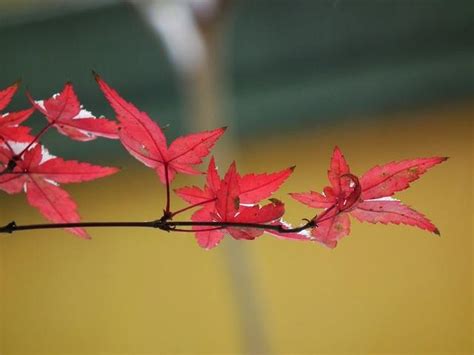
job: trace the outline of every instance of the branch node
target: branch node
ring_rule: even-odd
[[[159,219],[154,221],[153,220],[152,227],[155,228],[168,232],[169,232],[175,229],[177,227],[169,224],[168,221],[169,218],[165,212],[165,215]]]
[[[307,223],[303,226],[306,228],[304,229],[309,228],[317,227],[317,223],[316,225],[315,219],[311,219],[311,220],[307,218],[305,218],[301,219]]]
[[[152,223],[152,227],[154,228],[163,229],[163,219],[161,218],[162,219],[154,220]]]
[[[7,233],[11,234],[12,233],[16,230],[17,226],[14,220],[8,224],[2,227],[0,227],[0,233]]]

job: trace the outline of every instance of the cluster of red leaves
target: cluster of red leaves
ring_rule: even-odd
[[[290,193],[293,198],[313,208],[326,209],[315,220],[318,225],[311,230],[311,235],[318,241],[332,248],[336,246],[338,240],[350,233],[350,215],[362,222],[404,224],[414,226],[440,235],[438,229],[423,215],[391,197],[397,192],[408,188],[411,182],[417,179],[430,168],[446,160],[442,157],[422,158],[393,162],[380,166],[375,166],[365,173],[360,179],[350,173],[350,169],[340,149],[335,147],[328,172],[328,177],[331,185],[324,188],[322,193],[312,191],[307,193]]]
[[[59,187],[59,183],[76,183],[89,181],[116,173],[118,169],[110,167],[102,167],[80,162],[63,160],[50,154],[45,147],[38,143],[38,139],[48,128],[53,127],[57,128],[59,132],[73,139],[81,141],[87,141],[100,136],[111,138],[117,138],[118,126],[112,121],[100,118],[96,118],[89,112],[83,109],[80,104],[71,84],[66,84],[63,91],[44,101],[35,101],[30,98],[33,106],[29,109],[13,113],[4,114],[0,119],[0,164],[3,168],[0,177],[0,189],[10,194],[25,192],[30,205],[37,208],[44,217],[53,222],[60,223],[71,223],[80,221],[76,203],[66,191]],[[33,113],[37,108],[46,118],[48,123],[42,131],[33,138],[29,133],[29,127],[18,126]],[[0,92],[0,109],[4,109],[10,102],[19,85],[15,84]],[[82,238],[90,238],[83,228],[71,228],[70,231]]]
[[[258,205],[260,201],[271,196],[293,172],[293,167],[269,174],[248,174],[241,177],[237,172],[235,163],[232,163],[223,179],[220,178],[215,165],[214,159],[212,157],[207,172],[206,184],[203,189],[195,186],[185,187],[175,190],[178,195],[193,206],[202,207],[192,215],[191,220],[197,222],[211,221],[218,222],[229,222],[252,223],[278,225],[279,224],[286,225],[281,219],[285,212],[283,203],[276,199],[271,199],[269,203],[263,206]],[[243,239],[252,240],[266,232],[285,238],[296,239],[307,239],[306,234],[291,233],[279,234],[272,230],[267,229],[243,228],[230,227],[219,229],[200,226],[193,226],[199,246],[208,249],[215,247],[223,238],[226,232],[236,239]]]
[[[100,137],[119,139],[128,152],[145,165],[153,169],[167,189],[167,204],[162,220],[166,222],[185,210],[196,208],[191,218],[193,231],[200,246],[207,249],[215,247],[227,233],[236,239],[252,240],[266,232],[285,239],[317,241],[334,248],[338,240],[350,233],[349,214],[361,221],[412,225],[437,234],[438,230],[426,217],[391,197],[396,192],[408,188],[410,183],[433,166],[446,159],[438,157],[407,160],[376,166],[359,178],[352,174],[340,150],[336,148],[333,154],[328,175],[331,186],[325,187],[323,192],[290,193],[293,198],[311,207],[324,209],[322,213],[313,218],[311,232],[285,232],[290,226],[282,220],[286,208],[280,200],[270,199],[269,203],[261,204],[263,200],[271,197],[293,172],[293,167],[269,174],[265,173],[240,175],[237,171],[235,163],[231,164],[223,178],[219,176],[214,159],[210,160],[206,175],[206,182],[203,188],[192,186],[176,189],[175,193],[189,204],[187,208],[173,212],[170,208],[169,186],[177,173],[196,175],[202,173],[195,167],[202,163],[226,128],[221,128],[178,137],[169,146],[161,127],[144,112],[125,100],[99,76],[95,75],[99,87],[114,111],[118,122],[103,118],[97,118],[82,108],[71,84],[67,83],[62,92],[44,100],[36,101],[28,94],[32,107],[22,111],[4,114],[0,119],[0,189],[10,194],[26,192],[28,202],[53,223],[72,223],[80,221],[74,200],[58,184],[89,181],[115,173],[118,169],[65,160],[51,155],[39,142],[39,138],[50,128],[54,127],[62,134],[79,141],[87,141]],[[36,110],[43,114],[47,121],[46,127],[33,137],[28,127],[20,125]],[[9,104],[18,87],[16,83],[0,92],[0,111]],[[87,239],[87,233],[81,228],[69,228],[70,232]]]

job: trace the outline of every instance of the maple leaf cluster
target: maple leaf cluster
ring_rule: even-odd
[[[47,149],[38,142],[39,138],[50,128],[54,127],[61,133],[72,139],[80,141],[89,141],[100,136],[110,138],[118,138],[118,126],[115,122],[102,118],[97,118],[82,108],[71,84],[67,83],[62,92],[46,100],[34,101],[28,93],[32,107],[22,111],[3,114],[0,118],[0,166],[4,166],[0,178],[0,189],[10,194],[25,192],[30,205],[38,209],[45,218],[53,222],[62,223],[80,222],[76,204],[69,194],[58,185],[62,183],[76,183],[89,181],[116,173],[118,169],[111,167],[103,167],[72,160],[68,161],[50,154]],[[30,128],[19,125],[30,117],[36,109],[41,112],[49,123],[35,136],[30,136]],[[0,110],[4,109],[10,102],[18,88],[18,82],[0,92]],[[85,229],[72,227],[69,231],[82,238],[90,238]]]
[[[336,246],[338,240],[350,233],[350,215],[362,222],[404,224],[417,227],[439,235],[439,231],[425,216],[392,197],[397,192],[408,188],[410,183],[417,179],[430,168],[446,160],[448,158],[439,157],[404,160],[373,167],[359,178],[351,174],[350,169],[340,149],[336,146],[332,156],[328,176],[331,185],[324,188],[322,193],[312,191],[305,193],[293,193],[289,194],[296,200],[314,208],[325,209],[316,219],[317,226],[311,230],[311,235],[318,241],[332,248]]]
[[[10,194],[25,192],[30,205],[36,208],[49,221],[60,224],[81,223],[76,204],[72,198],[59,184],[84,182],[114,174],[118,169],[54,157],[40,142],[40,138],[51,128],[74,140],[85,142],[100,137],[119,140],[132,156],[156,172],[160,182],[166,187],[166,205],[158,226],[165,230],[180,232],[193,232],[200,246],[207,249],[217,246],[226,234],[237,240],[252,240],[266,233],[284,239],[316,241],[332,248],[350,232],[350,215],[361,222],[407,224],[439,235],[438,229],[423,215],[393,198],[394,193],[405,189],[430,168],[447,159],[438,157],[404,160],[374,167],[360,177],[353,175],[339,147],[334,149],[328,174],[330,184],[321,192],[290,193],[291,197],[304,204],[323,210],[300,227],[294,228],[284,221],[285,207],[284,202],[271,197],[293,173],[294,166],[273,173],[239,174],[235,162],[231,164],[223,177],[219,176],[214,157],[210,158],[203,187],[185,186],[173,191],[190,206],[172,212],[170,192],[172,183],[177,173],[193,175],[203,174],[197,167],[210,153],[213,147],[225,131],[225,127],[179,137],[169,144],[159,124],[122,97],[99,76],[94,74],[99,87],[115,113],[117,121],[95,116],[81,106],[71,83],[67,83],[60,93],[44,100],[35,100],[27,93],[31,107],[21,111],[2,114],[0,118],[0,189]],[[36,110],[46,118],[46,126],[35,135],[31,134],[29,127],[22,125]],[[18,82],[0,91],[0,111],[5,109],[18,89]],[[178,214],[195,208],[189,222],[171,222]],[[83,239],[90,237],[80,225],[66,229]],[[192,229],[178,229],[180,225],[190,226]]]
[[[222,180],[217,171],[213,157],[208,166],[206,184],[203,189],[195,186],[180,188],[174,191],[184,200],[192,205],[202,207],[192,215],[191,220],[197,222],[203,221],[250,223],[278,225],[286,225],[282,220],[285,211],[284,204],[279,200],[272,198],[268,204],[260,206],[259,202],[271,196],[293,172],[293,167],[270,174],[248,174],[240,177],[236,169],[236,164],[232,163]],[[303,233],[290,233],[280,234],[271,229],[264,229],[227,227],[222,229],[194,226],[197,240],[200,246],[208,249],[216,246],[223,238],[226,232],[236,239],[243,239],[252,240],[266,232],[282,237],[305,240],[307,236]]]

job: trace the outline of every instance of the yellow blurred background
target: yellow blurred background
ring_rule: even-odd
[[[221,354],[470,354],[474,352],[473,194],[474,164],[473,160],[474,74],[472,69],[474,8],[469,0],[400,2],[392,0],[373,2],[286,0],[233,1],[229,0],[47,0],[0,0],[0,89],[21,77],[35,98],[48,97],[70,79],[87,110],[114,117],[88,74],[94,68],[126,97],[163,126],[169,139],[186,133],[228,125],[229,129],[214,150],[221,172],[235,158],[240,172],[270,172],[296,165],[296,171],[275,196],[286,202],[286,219],[295,224],[316,213],[288,197],[287,192],[320,191],[327,183],[326,172],[334,145],[341,147],[354,173],[361,174],[374,165],[402,159],[431,156],[450,156],[448,161],[433,169],[396,197],[429,217],[440,228],[441,239],[414,227],[352,223],[352,233],[333,250],[311,243],[284,241],[266,235],[253,242],[239,242],[227,237],[218,248],[206,252],[198,247],[192,235],[140,229],[90,229],[93,240],[82,241],[63,231],[22,232],[0,236],[0,355]],[[121,166],[121,173],[89,183],[65,186],[78,203],[84,221],[152,220],[161,217],[165,192],[154,173],[132,158],[116,141],[73,142],[51,131],[41,141],[58,157]],[[0,226],[14,220],[21,225],[45,221],[23,196],[0,193]],[[174,187],[203,184],[203,177],[177,177]],[[8,110],[24,108],[27,104],[23,89]],[[38,113],[27,122],[36,132],[45,124]],[[177,209],[185,205],[175,197],[172,206]]]
[[[215,250],[201,251],[191,235],[168,234],[161,231],[127,229],[91,230],[92,241],[79,240],[62,231],[18,233],[0,238],[1,264],[2,354],[59,354],[244,353],[249,339],[266,352],[295,354],[352,353],[469,354],[472,350],[473,328],[472,155],[474,105],[468,104],[403,113],[369,125],[352,123],[288,136],[268,136],[244,143],[245,149],[237,152],[240,171],[273,171],[296,163],[295,173],[276,196],[287,202],[288,219],[295,223],[314,212],[289,199],[285,194],[292,191],[320,190],[326,183],[325,173],[333,145],[339,144],[354,171],[360,174],[375,164],[410,157],[445,155],[452,157],[448,162],[435,168],[397,197],[430,217],[442,232],[441,239],[412,227],[359,224],[354,221],[351,234],[334,250],[310,243],[283,241],[266,236],[252,242],[237,242],[228,238]],[[163,190],[152,172],[131,160],[117,176],[69,188],[81,208],[83,220],[139,220],[156,218],[164,201]],[[2,221],[15,220],[20,223],[40,223],[43,219],[26,205],[24,197],[8,196],[2,204]],[[235,287],[252,289],[256,309],[242,309],[241,290]],[[229,270],[236,266],[251,273],[251,285],[242,282],[238,274]],[[238,249],[243,260],[228,260],[234,249]],[[180,178],[175,186],[197,182]]]

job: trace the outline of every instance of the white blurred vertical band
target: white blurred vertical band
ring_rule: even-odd
[[[132,1],[139,10],[142,15],[159,36],[176,71],[181,75],[185,76],[192,75],[196,72],[206,59],[206,53],[205,44],[197,26],[193,11],[189,4],[190,1],[177,0],[134,0]]]
[[[194,130],[210,129],[226,125],[230,114],[227,91],[221,60],[224,27],[218,16],[220,0],[131,0],[162,42],[182,84],[183,93],[186,97],[188,124]],[[229,274],[233,287],[233,293],[240,318],[243,349],[247,354],[269,354],[269,348],[259,302],[260,298],[255,284],[253,261],[239,243],[224,244],[229,268]],[[214,152],[222,166],[222,162],[230,163],[235,151],[232,136],[227,131],[226,138],[220,142]]]

